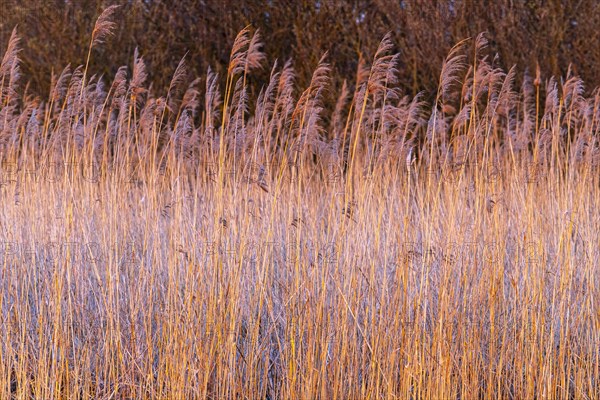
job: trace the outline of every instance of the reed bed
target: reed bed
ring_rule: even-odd
[[[325,104],[324,91],[331,90],[327,55],[318,63],[309,87],[298,88],[291,63],[275,63],[268,87],[251,88],[251,74],[266,65],[259,32],[243,29],[233,44],[227,76],[189,77],[186,58],[175,68],[169,91],[161,96],[152,92],[142,55],[137,50],[131,64],[120,68],[111,82],[87,69],[88,61],[113,31],[113,6],[101,15],[92,32],[87,63],[52,76],[52,89],[45,100],[30,95],[19,72],[19,38],[15,29],[0,64],[0,150],[2,166],[0,235],[3,247],[0,271],[0,399],[229,398],[264,399],[442,399],[503,398],[594,399],[600,397],[600,283],[598,242],[600,91],[586,92],[580,79],[571,74],[558,80],[525,75],[517,88],[515,68],[504,72],[487,56],[485,35],[456,44],[442,65],[438,89],[433,101],[405,96],[397,89],[396,62],[389,37],[384,37],[369,66],[364,64],[340,91],[336,105]]]

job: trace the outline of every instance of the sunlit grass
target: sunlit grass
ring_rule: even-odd
[[[56,78],[48,101],[23,96],[19,76],[17,35],[13,35],[0,68],[0,144],[2,148],[2,261],[0,285],[0,398],[299,398],[347,399],[352,398],[598,398],[600,321],[598,250],[598,94],[584,98],[581,81],[570,75],[562,84],[525,76],[521,90],[514,89],[515,72],[497,71],[487,62],[485,37],[457,44],[442,67],[435,104],[403,96],[395,87],[395,62],[388,37],[383,40],[369,70],[359,72],[354,88],[343,90],[329,121],[321,91],[329,84],[327,58],[320,61],[309,87],[298,91],[290,65],[274,66],[271,84],[249,101],[247,75],[264,62],[259,39],[246,29],[236,38],[226,78],[208,72],[201,84],[187,76],[184,59],[177,67],[169,93],[160,98],[148,91],[144,61],[136,52],[131,78],[124,67],[108,86],[83,67],[66,70]],[[110,10],[95,27],[89,51],[110,33]]]

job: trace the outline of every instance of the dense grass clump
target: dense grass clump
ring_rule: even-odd
[[[360,67],[352,85],[343,86],[331,118],[322,118],[331,70],[326,55],[321,59],[308,86],[299,89],[290,63],[273,65],[270,82],[252,99],[248,77],[265,62],[260,35],[244,28],[234,41],[226,76],[218,76],[209,69],[203,78],[190,78],[185,57],[175,69],[168,92],[158,97],[148,85],[145,62],[136,50],[131,66],[121,67],[111,83],[89,70],[89,59],[114,28],[111,7],[100,16],[90,39],[86,66],[68,67],[52,79],[52,90],[44,100],[29,95],[20,75],[18,34],[14,31],[0,65],[0,152],[2,164],[0,298],[0,398],[215,398],[281,399],[430,398],[599,398],[600,370],[600,283],[598,241],[600,91],[586,98],[581,80],[569,73],[564,79],[542,82],[539,73],[515,87],[516,70],[502,71],[487,57],[485,36],[456,44],[443,64],[435,102],[426,105],[421,96],[407,97],[398,89],[397,62],[389,35],[383,39],[372,61]]]

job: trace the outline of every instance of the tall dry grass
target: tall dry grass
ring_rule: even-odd
[[[168,93],[157,98],[149,86],[142,52],[136,51],[131,65],[120,68],[111,84],[85,67],[67,67],[52,79],[52,89],[45,100],[29,96],[19,73],[19,38],[15,30],[0,65],[0,139],[2,170],[2,259],[0,286],[0,399],[101,398],[312,398],[335,399],[362,398],[508,398],[599,398],[600,357],[599,226],[598,132],[600,91],[586,98],[581,80],[570,74],[560,81],[526,76],[520,89],[513,82],[517,71],[502,72],[487,55],[485,36],[457,44],[443,65],[435,104],[424,104],[422,96],[406,97],[397,87],[396,62],[389,36],[384,38],[371,63],[362,65],[340,94],[330,121],[322,116],[330,76],[327,56],[320,59],[309,86],[299,91],[289,62],[272,66],[270,83],[251,102],[248,77],[264,64],[260,35],[246,28],[235,39],[226,76],[189,77],[184,58],[176,68]],[[112,29],[110,8],[93,28],[87,59]]]

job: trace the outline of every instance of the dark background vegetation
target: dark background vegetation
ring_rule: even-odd
[[[521,73],[528,69],[533,74],[538,62],[544,78],[564,75],[571,62],[575,73],[581,76],[589,89],[600,84],[600,36],[597,32],[600,21],[600,6],[596,0],[514,0],[482,1],[318,0],[256,1],[234,0],[140,0],[118,1],[78,0],[0,0],[0,52],[4,50],[12,29],[16,24],[22,40],[23,74],[34,92],[44,95],[48,91],[52,70],[57,74],[69,63],[75,65],[84,64],[92,28],[97,17],[107,5],[122,4],[116,15],[118,29],[106,44],[95,49],[92,56],[91,71],[112,77],[120,65],[131,65],[134,49],[138,47],[147,64],[153,91],[164,91],[180,59],[187,51],[190,68],[195,76],[204,76],[208,66],[222,73],[227,63],[232,43],[237,33],[248,24],[261,30],[268,60],[263,70],[252,76],[256,88],[267,80],[273,61],[292,58],[300,87],[306,85],[322,54],[328,50],[336,92],[344,79],[353,82],[360,57],[370,60],[381,38],[390,30],[400,56],[400,82],[406,94],[435,89],[442,61],[454,43],[487,30],[491,54],[499,54],[498,64],[507,69],[516,63]]]

